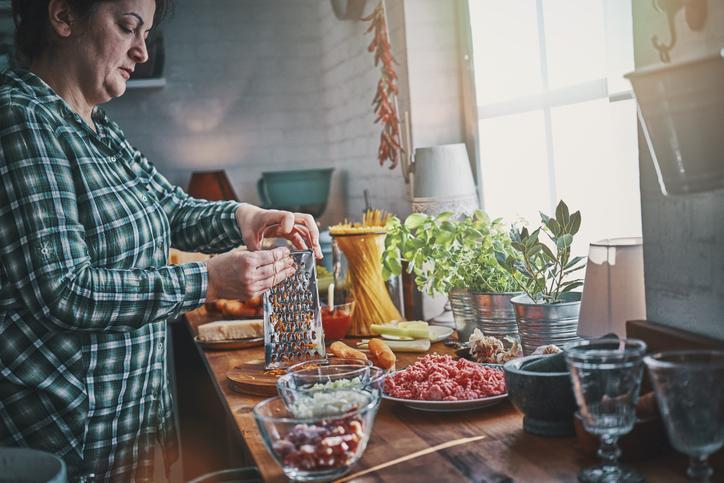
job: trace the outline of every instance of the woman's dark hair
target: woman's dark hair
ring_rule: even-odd
[[[16,56],[21,65],[27,65],[40,55],[50,44],[50,26],[48,8],[50,0],[12,0],[12,12],[16,29],[15,34],[15,40]],[[89,17],[100,3],[107,2],[115,0],[65,0],[79,18],[85,18]],[[173,0],[155,0],[156,8],[154,19],[154,27],[159,24],[173,8]]]

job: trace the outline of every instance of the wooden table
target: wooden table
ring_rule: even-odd
[[[363,458],[350,470],[352,474],[429,447],[455,439],[483,435],[483,439],[416,458],[355,479],[355,481],[417,482],[428,481],[558,481],[562,482],[575,481],[579,469],[598,463],[595,459],[581,454],[575,437],[545,438],[532,435],[522,431],[522,416],[507,402],[490,408],[460,413],[427,413],[415,411],[388,401],[383,401],[375,421],[372,435]],[[215,388],[265,481],[286,481],[282,471],[265,447],[253,417],[252,407],[263,398],[239,394],[231,391],[226,381],[226,373],[236,366],[250,360],[263,358],[263,348],[228,351],[205,351],[199,347],[204,362],[215,383]],[[685,482],[686,459],[670,450],[655,459],[628,464],[641,472],[650,481]],[[198,324],[209,320],[204,310],[187,314],[187,320],[193,330]],[[403,367],[415,360],[419,354],[399,354],[398,367]],[[720,478],[724,474],[724,466],[719,457],[714,470]],[[451,351],[438,342],[431,350],[443,353]]]

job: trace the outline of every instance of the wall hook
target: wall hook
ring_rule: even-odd
[[[707,15],[707,4],[706,0],[652,0],[654,8],[658,10],[666,13],[670,35],[670,40],[668,44],[659,42],[657,34],[651,38],[654,48],[659,52],[659,56],[662,62],[669,63],[671,59],[669,53],[673,48],[677,41],[677,37],[675,25],[675,17],[677,12],[683,8],[685,11],[685,19],[690,29],[694,31],[699,31],[703,28]]]

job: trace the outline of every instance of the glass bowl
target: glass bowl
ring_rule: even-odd
[[[302,481],[333,480],[343,475],[361,458],[369,439],[380,400],[373,392],[358,390],[357,392],[362,398],[362,404],[341,414],[312,417],[296,417],[280,397],[267,399],[257,404],[252,411],[266,447],[288,478]]]
[[[326,359],[317,359],[298,363],[291,366],[287,369],[287,375],[294,379],[295,384],[313,384],[321,382],[324,383],[340,379],[345,379],[357,377],[368,378],[370,368],[374,366],[371,361],[358,359],[344,358],[330,358]]]
[[[277,379],[277,392],[291,410],[300,402],[314,397],[314,393],[325,393],[353,390],[365,390],[381,397],[384,385],[384,380],[387,374],[385,370],[375,367],[369,367],[367,372],[347,375],[330,379],[322,377],[318,379],[304,378],[298,378],[292,373],[285,374]],[[336,394],[341,399],[345,394]]]

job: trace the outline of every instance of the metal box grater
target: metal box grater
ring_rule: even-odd
[[[275,369],[284,368],[297,362],[326,357],[324,339],[318,295],[315,260],[311,250],[293,250],[291,255],[297,267],[294,275],[265,292],[264,297],[264,329],[265,351],[265,369]]]

